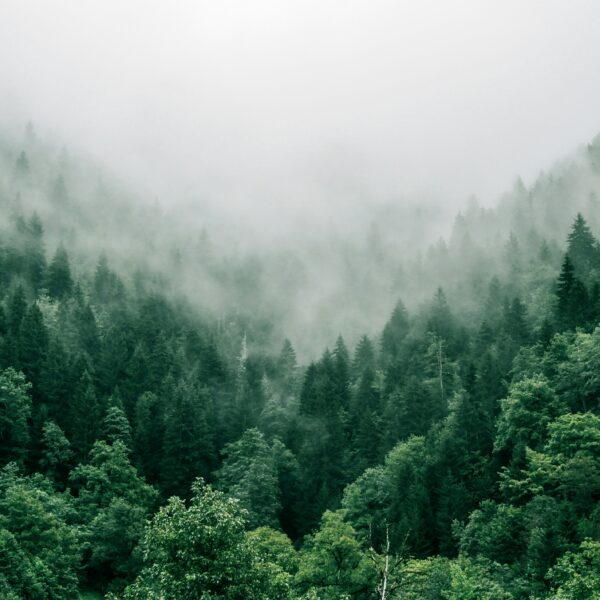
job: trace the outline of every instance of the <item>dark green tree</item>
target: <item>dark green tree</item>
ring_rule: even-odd
[[[46,286],[50,297],[61,300],[67,297],[71,294],[73,287],[73,283],[68,256],[64,247],[61,243],[57,248],[53,258],[48,267]]]
[[[29,393],[31,386],[25,379],[22,373],[16,372],[12,367],[0,372],[0,467],[12,461],[22,463],[25,458],[29,441],[29,431],[28,420],[31,415],[31,400]]]

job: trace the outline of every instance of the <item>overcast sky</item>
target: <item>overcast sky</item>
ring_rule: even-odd
[[[520,174],[527,180],[600,131],[600,2],[578,0],[414,1],[353,0],[175,0],[0,0],[0,106],[6,119],[18,112],[32,119],[39,131],[49,130],[71,146],[83,148],[148,186],[167,202],[192,192],[230,203],[293,202],[314,205],[357,192],[395,199],[433,195],[460,206],[472,192],[488,205]]]

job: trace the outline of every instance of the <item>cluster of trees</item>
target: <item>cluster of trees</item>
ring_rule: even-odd
[[[597,591],[600,554],[600,343],[599,312],[600,249],[582,216],[574,221],[561,268],[552,281],[529,287],[526,298],[547,294],[549,311],[535,322],[529,315],[527,300],[511,295],[512,283],[492,277],[477,322],[452,309],[442,289],[414,316],[399,302],[377,341],[364,335],[351,353],[342,337],[305,369],[298,366],[292,344],[286,340],[278,356],[250,348],[241,322],[227,327],[204,321],[183,300],[176,303],[157,294],[141,275],[132,283],[124,282],[101,255],[94,272],[73,273],[67,250],[61,244],[47,261],[42,222],[35,216],[15,219],[0,248],[0,590],[6,598],[73,598],[83,586],[125,598],[530,598],[592,598]]]
[[[0,596],[8,598],[75,598],[83,588],[125,600],[133,598],[474,599],[583,599],[596,597],[600,582],[600,246],[583,216],[575,217],[563,251],[555,236],[568,229],[562,191],[582,178],[577,170],[557,182],[545,175],[528,193],[519,186],[493,217],[515,231],[484,247],[490,213],[473,208],[458,219],[449,245],[439,244],[400,273],[392,274],[392,253],[373,236],[371,248],[357,248],[390,279],[388,289],[444,284],[420,305],[398,303],[379,334],[359,337],[350,345],[341,337],[308,366],[299,366],[292,343],[279,337],[275,319],[293,307],[280,306],[270,321],[251,309],[268,263],[220,264],[217,277],[250,305],[236,316],[216,319],[188,295],[172,294],[170,283],[186,279],[185,261],[197,260],[177,251],[163,270],[95,257],[76,240],[124,211],[85,212],[61,176],[53,178],[39,217],[23,199],[11,199],[11,218],[4,210],[0,244]],[[30,192],[40,150],[31,142],[27,152],[11,158],[11,184]],[[361,305],[381,288],[353,274],[348,278],[365,288],[355,300]],[[591,145],[586,170],[598,171],[597,148]],[[590,224],[600,225],[600,210],[589,198]],[[336,295],[327,310],[337,311]],[[8,198],[1,178],[0,197]]]

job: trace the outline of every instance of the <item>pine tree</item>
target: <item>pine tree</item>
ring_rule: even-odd
[[[71,274],[68,256],[64,247],[61,243],[57,249],[53,258],[48,268],[47,281],[47,287],[49,295],[53,298],[58,299],[63,299],[71,294],[73,287],[73,282]]]
[[[586,322],[588,309],[587,302],[587,295],[585,287],[579,278],[575,274],[573,266],[568,254],[566,253],[557,282],[557,299],[555,311],[556,322],[559,330],[571,329]]]
[[[124,410],[122,402],[118,396],[111,396],[108,401],[108,405],[100,427],[100,438],[109,444],[113,444],[117,441],[122,442],[127,449],[132,450],[132,436],[131,427]]]
[[[381,341],[382,358],[385,366],[392,362],[396,361],[400,353],[401,345],[409,329],[409,325],[407,311],[400,300],[396,306],[389,320],[386,324],[383,330]]]
[[[29,390],[31,386],[25,379],[22,373],[18,373],[12,367],[0,372],[0,467],[12,461],[22,463],[26,456],[29,439],[29,433],[28,420],[31,415],[31,400],[29,396]]]
[[[69,426],[68,432],[73,445],[77,458],[82,459],[87,455],[94,442],[97,438],[100,418],[102,413],[100,405],[97,399],[92,377],[88,371],[84,370],[79,381],[77,383],[75,391],[71,400]]]
[[[451,345],[454,340],[455,328],[454,319],[452,315],[443,289],[440,286],[437,290],[432,303],[427,326],[428,331],[437,337],[445,341],[447,345]]]
[[[28,278],[36,295],[42,287],[44,283],[46,275],[46,259],[43,238],[43,229],[42,222],[35,211],[27,224],[27,232],[26,257]]]
[[[214,431],[210,421],[211,404],[207,389],[196,389],[191,383],[182,382],[171,389],[165,411],[165,425],[161,473],[162,488],[167,495],[177,494],[184,497],[188,494],[190,483],[198,476],[208,477],[215,462]]]
[[[369,338],[364,334],[360,339],[355,352],[352,364],[353,379],[358,379],[365,370],[368,369],[374,370],[376,366],[376,358],[373,344]]]
[[[42,438],[43,453],[39,463],[45,475],[58,483],[65,483],[70,465],[70,461],[73,456],[70,443],[59,426],[53,421],[48,421],[43,425]]]
[[[515,297],[509,305],[508,302],[505,309],[504,322],[504,326],[507,334],[519,347],[528,343],[531,337],[530,330],[527,318],[527,311],[526,307],[519,297]]]
[[[35,401],[40,399],[41,393],[40,385],[43,366],[46,359],[49,341],[48,334],[41,312],[38,307],[34,302],[28,309],[22,320],[19,333],[18,352],[20,366],[27,378],[33,385],[32,393]]]
[[[19,155],[15,164],[15,173],[18,178],[24,178],[28,175],[30,170],[29,161],[25,152],[26,151],[22,151]]]
[[[160,464],[162,455],[164,431],[165,426],[164,417],[164,405],[160,398],[152,392],[145,392],[138,399],[135,408],[133,445],[136,462],[149,482],[154,483],[159,482]]]
[[[586,281],[592,270],[598,267],[600,258],[597,246],[597,242],[585,220],[582,215],[578,213],[573,224],[571,231],[568,236],[567,254],[573,267],[575,275],[584,281]]]
[[[23,287],[19,284],[14,290],[9,302],[8,311],[8,328],[10,333],[16,338],[19,332],[22,319],[25,315],[27,308],[27,304]]]
[[[272,452],[262,433],[253,428],[247,430],[239,440],[226,445],[222,453],[224,458],[222,467],[217,473],[218,487],[229,495],[238,499],[242,507],[248,511],[248,526],[252,529],[261,526],[269,526],[277,528],[279,524],[278,516],[281,509],[281,492],[279,488],[277,466]]]

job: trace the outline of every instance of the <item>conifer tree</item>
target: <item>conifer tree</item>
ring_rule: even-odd
[[[578,213],[573,224],[567,239],[567,254],[571,262],[576,276],[586,282],[592,270],[598,267],[600,257],[596,240],[581,213]]]
[[[108,401],[108,406],[101,424],[100,431],[100,438],[110,444],[114,444],[117,441],[121,441],[128,450],[132,450],[132,434],[130,425],[124,410],[122,402],[118,396],[111,396]]]
[[[93,380],[87,369],[85,369],[76,385],[75,391],[71,399],[70,414],[70,420],[68,432],[77,458],[83,459],[87,454],[97,437],[102,412],[97,398]]]
[[[53,298],[62,300],[71,294],[73,287],[73,282],[67,252],[61,243],[57,249],[53,258],[48,268],[47,279],[47,287],[49,295]]]
[[[15,172],[18,178],[24,178],[28,175],[30,170],[29,161],[25,152],[26,151],[22,151],[19,155],[15,164]]]
[[[53,421],[47,421],[43,427],[42,439],[43,453],[39,463],[45,475],[58,483],[64,483],[68,473],[71,459],[73,455],[71,448],[71,444],[60,427]]]
[[[352,366],[353,378],[356,379],[367,369],[375,370],[376,364],[376,358],[373,344],[367,335],[363,335],[360,339],[355,352]]]
[[[19,365],[23,371],[28,380],[33,386],[33,395],[36,400],[40,398],[41,392],[40,386],[42,369],[47,355],[49,341],[48,334],[41,312],[38,307],[34,302],[28,309],[21,323],[19,335],[18,349]]]
[[[176,385],[172,384],[165,410],[165,423],[161,470],[161,485],[167,495],[176,494],[184,497],[188,492],[190,484],[197,476],[209,477],[215,461],[214,430],[210,421],[212,411],[209,393],[206,389],[197,389],[191,382],[182,382]]]
[[[581,281],[575,274],[573,266],[568,254],[566,253],[557,282],[557,299],[555,312],[557,325],[560,330],[571,329],[577,326],[585,323],[587,315],[587,295],[585,287]]]
[[[216,473],[219,489],[240,500],[240,505],[248,511],[248,526],[252,529],[261,526],[280,527],[278,518],[281,507],[281,492],[279,488],[277,466],[272,452],[262,433],[253,428],[245,431],[241,438],[235,442],[226,445],[222,453],[224,458],[222,468]]]
[[[400,300],[396,306],[389,320],[384,327],[381,340],[382,357],[385,365],[396,360],[399,355],[402,342],[408,332],[409,326],[407,313],[405,308]]]
[[[145,392],[138,399],[135,408],[133,443],[135,460],[147,480],[152,483],[159,482],[160,464],[162,454],[164,430],[164,406],[158,395],[151,392]]]
[[[28,420],[31,415],[31,400],[28,393],[31,387],[22,374],[9,367],[0,373],[0,467],[12,461],[22,463],[26,456],[29,439],[29,433]]]

